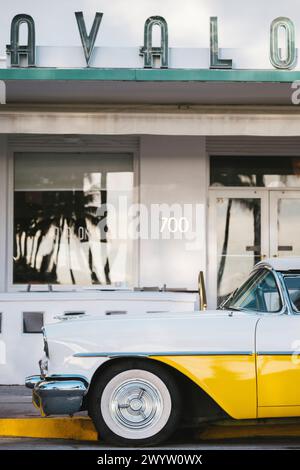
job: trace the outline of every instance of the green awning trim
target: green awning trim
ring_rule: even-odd
[[[92,68],[64,69],[58,68],[10,68],[6,69],[0,69],[0,80],[73,80],[86,81],[90,80],[113,81],[150,81],[157,82],[161,81],[180,82],[188,81],[199,82],[274,82],[291,83],[300,79],[300,71],[278,70],[221,70],[199,69],[148,69],[110,68],[108,69]]]

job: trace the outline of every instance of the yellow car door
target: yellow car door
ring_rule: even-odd
[[[286,314],[279,315],[270,315],[262,316],[257,324],[256,341],[257,381],[258,409],[258,417],[275,417],[300,416],[300,315]]]

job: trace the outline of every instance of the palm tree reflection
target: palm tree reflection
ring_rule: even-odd
[[[254,266],[261,258],[261,207],[260,200],[255,198],[228,198],[226,213],[222,247],[218,265],[217,278],[217,288],[218,304],[219,304],[232,293],[233,290],[239,286],[232,285],[230,291],[226,293],[221,293],[221,286],[224,279],[224,275],[229,246],[229,238],[231,222],[232,209],[234,205],[239,205],[243,211],[250,211],[253,216],[253,258],[252,265]],[[252,175],[239,175],[234,173],[230,175],[230,184],[233,186],[243,187],[264,186],[264,178],[262,174]],[[228,175],[218,174],[218,182],[225,186],[228,185]],[[243,253],[238,253],[242,257]],[[221,180],[223,175],[224,181]]]
[[[15,193],[14,212],[15,216],[14,259],[14,283],[41,283],[58,284],[62,282],[61,278],[69,278],[71,284],[76,284],[76,279],[73,268],[74,261],[73,257],[78,254],[72,245],[72,240],[76,239],[78,243],[83,243],[88,246],[87,263],[89,270],[89,278],[86,283],[100,284],[99,269],[94,260],[92,245],[96,241],[99,245],[99,249],[105,252],[103,263],[103,283],[110,284],[110,265],[107,252],[107,225],[102,223],[104,229],[99,229],[98,225],[106,217],[106,213],[99,215],[99,205],[107,203],[107,191],[88,192],[73,190],[75,191],[19,191]]]

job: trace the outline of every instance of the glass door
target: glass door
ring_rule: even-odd
[[[267,228],[269,223],[268,206],[268,192],[258,190],[226,190],[212,190],[210,194],[209,240],[208,238],[209,261],[208,265],[209,307],[213,308],[217,306],[246,279],[252,267],[264,257],[268,255],[269,249],[268,232]]]
[[[300,256],[300,191],[270,191],[270,257],[277,257]]]

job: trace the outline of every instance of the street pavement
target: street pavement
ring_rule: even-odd
[[[31,391],[24,386],[8,386],[0,385],[0,418],[6,418],[29,417],[36,417],[40,416],[39,412],[32,404],[31,395]]]
[[[149,452],[154,449],[165,450],[196,450],[200,451],[211,450],[300,450],[300,438],[264,439],[241,439],[221,441],[210,441],[194,442],[190,441],[172,442],[160,447],[154,447],[148,448]],[[103,444],[95,442],[82,442],[68,440],[64,440],[19,438],[0,438],[0,452],[6,450],[95,450],[116,450],[116,448],[108,447]],[[119,448],[117,450],[125,450]]]
[[[33,406],[32,401],[32,391],[24,386],[12,385],[13,386],[0,385],[0,418],[17,418],[40,417],[39,411]],[[86,412],[76,414],[79,415],[87,415]]]

